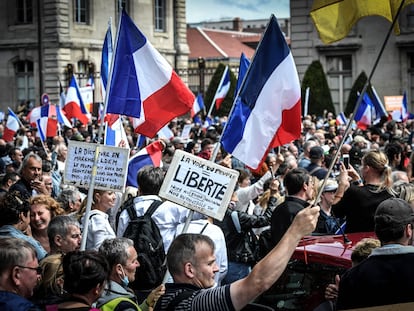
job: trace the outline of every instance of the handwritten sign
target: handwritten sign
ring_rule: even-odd
[[[193,210],[214,218],[219,220],[223,219],[226,210],[229,203],[237,181],[239,173],[235,170],[229,169],[181,150],[176,150],[161,188],[159,195],[164,198]]]
[[[384,96],[384,101],[386,110],[390,112],[392,111],[401,110],[402,104],[403,96]]]
[[[99,145],[99,153],[97,163],[94,188],[104,190],[121,191],[125,191],[125,186],[127,174],[127,167],[130,149]],[[65,169],[63,179],[64,184],[71,184],[79,187],[88,188],[91,181],[92,170],[95,159],[95,151],[98,145],[97,144],[74,141],[69,141],[67,158],[65,164]]]

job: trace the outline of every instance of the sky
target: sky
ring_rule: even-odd
[[[251,19],[269,19],[272,13],[278,18],[290,17],[289,6],[289,0],[186,0],[186,5],[187,23],[195,23],[205,21],[217,21],[221,19],[232,19],[235,17],[239,17],[246,20]]]

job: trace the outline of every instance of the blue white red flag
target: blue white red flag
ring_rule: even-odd
[[[204,101],[201,93],[198,93],[197,97],[195,98],[193,106],[191,112],[191,117],[193,117],[199,112],[204,109]]]
[[[202,119],[201,121],[200,115],[195,115],[193,118],[193,123],[196,124],[201,125],[202,123]]]
[[[137,180],[137,174],[139,170],[143,167],[147,165],[151,165],[155,167],[162,167],[162,154],[164,147],[161,141],[156,141],[142,149],[136,154],[129,159],[128,164],[127,179],[126,186],[138,187]]]
[[[13,109],[8,108],[8,116],[5,128],[4,129],[3,136],[2,138],[7,142],[13,141],[15,133],[19,130],[20,126],[20,122],[19,117],[11,110]]]
[[[118,115],[112,115],[111,114],[112,118],[106,122],[104,140],[104,145],[119,147],[122,140],[126,145],[123,147],[128,148],[129,148],[128,140],[126,134],[122,121],[122,118]]]
[[[145,135],[139,134],[138,134],[136,147],[138,148],[136,149],[140,149],[145,146],[147,141],[147,137]]]
[[[214,105],[215,103],[216,110],[219,110],[221,105],[223,102],[230,88],[230,75],[229,71],[228,66],[226,66],[220,81],[214,97],[213,100]]]
[[[203,130],[207,130],[213,123],[213,119],[211,117],[207,116],[206,117],[203,124],[202,128]]]
[[[153,138],[161,128],[174,118],[190,111],[194,102],[195,96],[174,71],[170,65],[152,45],[135,25],[128,15],[123,10],[119,28],[110,87],[109,87],[107,112],[139,118],[140,123],[134,130],[148,137]]]
[[[83,101],[80,93],[78,84],[74,76],[72,76],[67,92],[64,106],[62,111],[65,111],[66,115],[69,119],[74,118],[78,119],[82,124],[86,125],[90,119],[90,115]]]
[[[57,110],[55,105],[49,103],[49,98],[46,94],[42,94],[42,101],[43,105],[33,108],[29,114],[28,114],[27,118],[32,126],[37,127],[37,121],[41,118],[46,118],[47,122],[47,126],[45,128],[45,133],[46,137],[52,137],[56,136],[57,132],[58,123],[57,116]]]
[[[86,86],[88,86],[92,88],[93,91],[95,87],[94,81],[94,78],[92,74],[90,74],[86,84]]]
[[[67,127],[72,128],[72,124],[71,123],[63,112],[62,109],[63,108],[65,104],[66,96],[60,80],[59,81],[60,94],[59,99],[59,104],[56,108],[57,119],[59,123],[64,125]]]
[[[348,121],[346,117],[345,116],[344,112],[340,112],[336,118],[336,125],[343,125],[347,124]]]
[[[167,124],[163,128],[158,131],[158,137],[162,139],[171,140],[174,136],[174,134]]]
[[[364,130],[371,126],[372,122],[372,111],[374,108],[371,99],[367,93],[365,92],[363,96],[363,98],[359,107],[355,115],[354,119],[357,123],[358,128],[360,128]]]
[[[105,100],[107,83],[108,82],[109,72],[111,62],[113,53],[113,48],[112,39],[111,26],[109,26],[105,36],[104,42],[102,50],[101,63],[101,94],[103,99]]]
[[[407,100],[407,93],[405,90],[404,93],[402,103],[402,107],[401,111],[402,121],[407,121],[410,115],[408,111]]]
[[[388,115],[389,115],[384,106],[374,87],[372,85],[371,87],[372,91],[374,96],[373,95],[372,101],[375,111],[375,117],[373,121],[374,125],[375,124],[379,123],[382,117],[388,117]]]
[[[47,127],[48,123],[48,119],[47,117],[43,117],[41,118],[36,120],[37,134],[36,134],[40,139],[43,142],[47,141],[46,140]]]
[[[239,90],[244,77],[250,64],[250,60],[246,57],[244,53],[242,53],[240,58],[239,67],[238,77],[236,87],[234,96],[236,97],[237,95],[238,90]]]
[[[301,136],[301,91],[299,79],[293,57],[274,15],[272,15],[268,25],[240,89],[239,95],[235,100],[234,106],[225,129],[222,135],[221,142],[225,150],[251,168],[256,169],[260,166],[270,149],[290,142]]]

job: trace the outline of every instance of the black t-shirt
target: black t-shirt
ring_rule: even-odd
[[[349,233],[356,232],[370,232],[374,231],[374,216],[377,208],[380,203],[385,200],[393,196],[385,189],[378,191],[378,186],[371,185],[359,186],[351,185],[344,194],[342,199],[335,205],[332,206],[332,211],[335,216],[341,218],[346,218],[346,223],[345,232]]]

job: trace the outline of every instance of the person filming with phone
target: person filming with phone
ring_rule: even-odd
[[[363,156],[360,168],[361,177],[350,163],[348,170],[341,161],[338,187],[335,193],[334,203],[332,207],[332,211],[335,216],[341,218],[346,218],[346,226],[345,233],[358,232],[369,232],[374,231],[374,216],[378,205],[383,201],[389,198],[393,197],[391,173],[391,168],[388,163],[388,158],[383,152],[375,150],[370,150]]]

